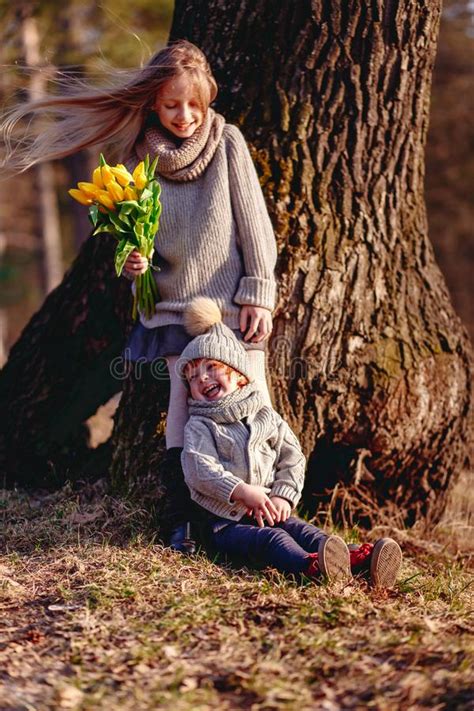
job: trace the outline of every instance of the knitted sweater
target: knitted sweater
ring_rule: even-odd
[[[190,490],[192,499],[205,509],[218,516],[235,521],[240,520],[246,513],[245,505],[230,501],[234,490],[241,481],[265,487],[268,494],[285,498],[294,506],[299,502],[304,482],[305,458],[296,437],[284,420],[272,408],[262,405],[262,396],[252,383],[214,403],[189,401],[189,419],[186,425],[182,464],[186,482]]]
[[[155,243],[161,271],[154,273],[160,297],[155,313],[150,320],[141,315],[142,324],[149,328],[171,324],[183,324],[183,310],[195,296],[207,296],[216,301],[222,311],[224,323],[231,328],[239,328],[239,305],[248,304],[273,309],[276,289],[274,274],[276,259],[275,238],[256,171],[243,136],[236,126],[226,124],[223,118],[209,109],[203,130],[207,132],[201,142],[205,161],[190,163],[188,172],[182,168],[184,152],[192,137],[173,149],[168,138],[162,162],[164,173],[160,172],[160,151],[166,138],[156,129],[148,129],[144,143],[137,147],[135,160],[148,152],[152,158],[159,154],[157,171],[161,188],[162,213]],[[169,172],[174,157],[179,171]],[[209,127],[214,128],[213,141],[209,138]]]

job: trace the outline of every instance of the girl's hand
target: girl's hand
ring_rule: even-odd
[[[281,497],[277,496],[269,496],[270,500],[273,504],[277,512],[275,519],[275,523],[285,522],[290,516],[292,508],[290,503],[285,499]]]
[[[135,249],[128,257],[124,265],[124,268],[130,276],[135,277],[145,273],[148,268],[148,259],[144,257]]]
[[[259,527],[264,527],[264,519],[266,519],[270,526],[273,526],[277,512],[275,506],[267,495],[264,488],[260,486],[247,484],[244,481],[236,486],[232,494],[232,500],[240,502],[246,506],[248,515],[253,515],[258,523]]]
[[[244,341],[260,342],[269,338],[272,330],[272,316],[271,311],[265,308],[251,305],[242,305],[240,312],[240,331],[245,334]]]

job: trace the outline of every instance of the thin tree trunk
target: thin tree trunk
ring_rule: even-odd
[[[43,249],[44,283],[46,293],[48,293],[60,283],[63,276],[62,253],[59,216],[55,186],[54,172],[51,163],[43,163],[36,166],[38,195],[39,199],[41,220],[41,232]],[[40,44],[37,24],[35,18],[29,15],[28,6],[21,11],[21,27],[23,47],[27,66],[35,70],[31,77],[29,91],[31,100],[37,100],[43,96],[48,74],[44,71],[39,71],[42,66],[40,54]]]
[[[96,37],[91,33],[84,33],[84,21],[94,24],[92,17],[84,16],[84,4],[74,4],[69,9],[68,13],[59,18],[59,42],[56,54],[59,63],[63,64],[65,59],[66,66],[62,68],[61,74],[64,79],[69,73],[76,81],[81,78],[87,81],[85,68],[82,62],[84,57],[95,54],[96,48]],[[67,170],[68,177],[67,184],[74,187],[80,181],[86,180],[97,164],[97,157],[92,161],[93,151],[83,150],[63,159],[63,164]],[[90,224],[87,212],[79,203],[73,201],[69,208],[72,219],[72,226],[76,251],[80,249],[90,232]],[[87,12],[90,16],[92,7]]]

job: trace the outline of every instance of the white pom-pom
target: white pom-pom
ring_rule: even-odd
[[[187,332],[193,336],[197,336],[206,333],[214,324],[219,323],[222,319],[221,311],[217,303],[211,299],[206,297],[196,297],[189,305],[184,312],[184,326]]]

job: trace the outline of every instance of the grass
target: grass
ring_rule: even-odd
[[[400,542],[406,554],[399,583],[393,591],[371,591],[362,579],[343,585],[299,584],[272,571],[235,570],[215,563],[202,556],[188,560],[162,547],[149,531],[147,514],[107,495],[100,483],[75,491],[67,487],[51,495],[26,496],[20,492],[3,492],[1,502],[4,519],[0,565],[0,603],[2,626],[0,650],[0,708],[20,710],[65,709],[171,709],[179,711],[214,709],[323,709],[327,711],[342,709],[472,709],[473,653],[472,649],[474,581],[471,568],[472,510],[466,507],[464,482],[444,521],[432,532],[391,530],[388,521],[375,535],[392,533]],[[361,535],[359,531],[346,531],[352,539]]]

